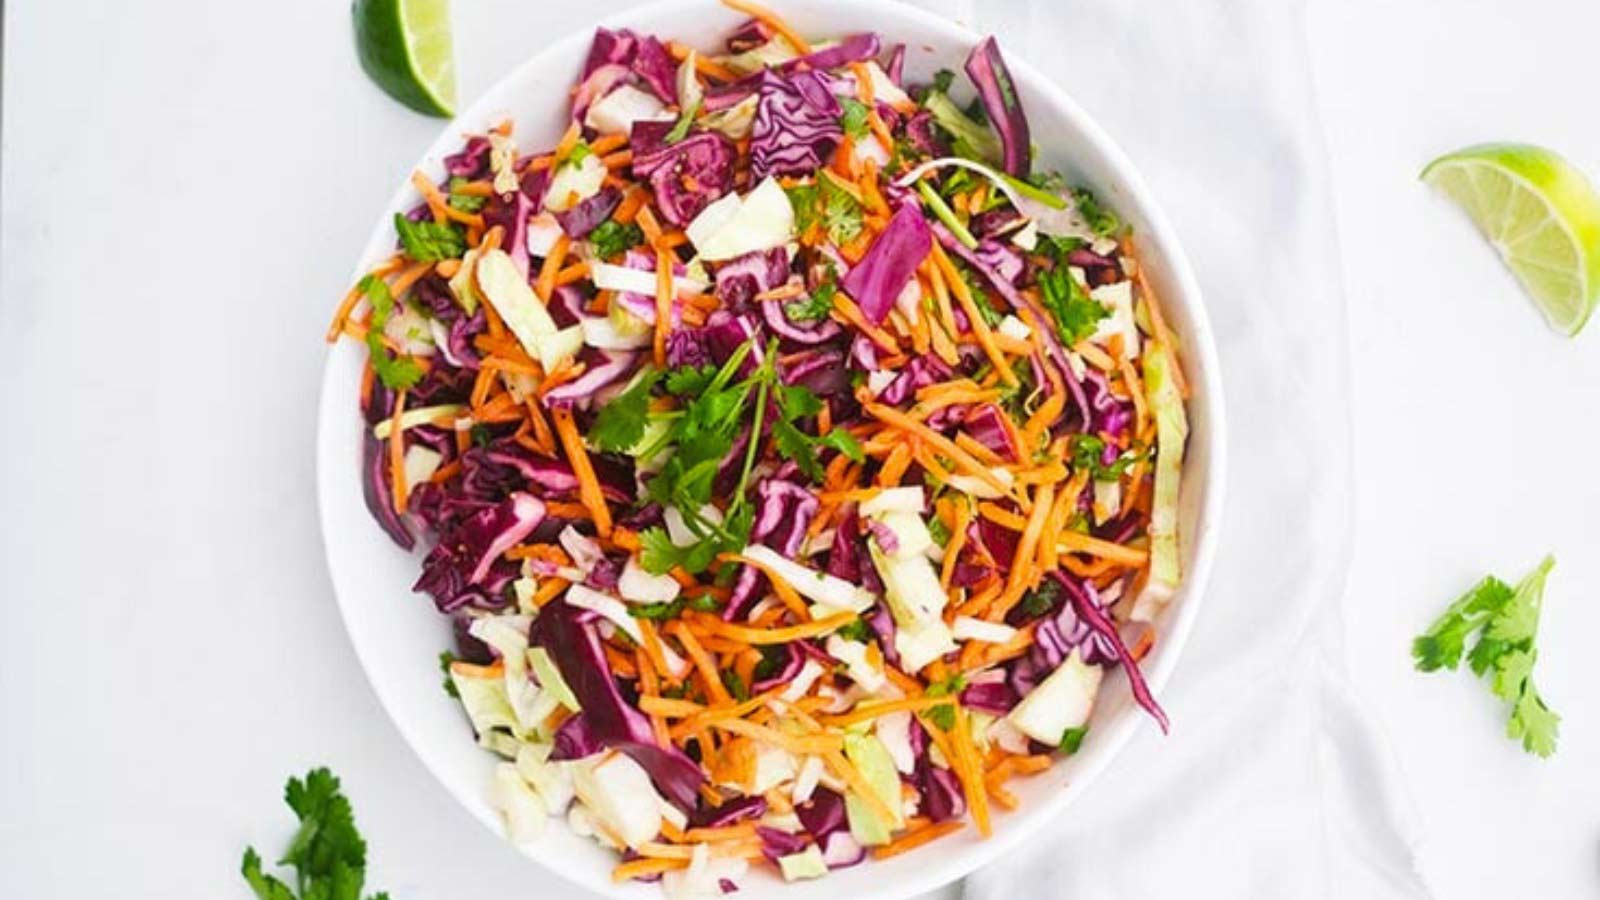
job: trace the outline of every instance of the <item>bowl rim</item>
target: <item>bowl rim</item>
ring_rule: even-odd
[[[1183,246],[1138,169],[1102,127],[1066,91],[1019,54],[1009,54],[1006,62],[1035,104],[1046,105],[1082,133],[1084,146],[1072,148],[1080,156],[1098,157],[1115,175],[1128,200],[1137,205],[1145,221],[1146,242],[1167,267],[1166,303],[1182,309],[1192,325],[1183,335],[1186,373],[1205,400],[1208,452],[1201,478],[1204,495],[1194,516],[1193,560],[1183,582],[1183,603],[1169,612],[1162,636],[1167,649],[1144,674],[1152,692],[1160,693],[1175,670],[1202,606],[1220,537],[1227,476],[1227,426],[1220,366],[1205,301]],[[329,537],[334,516],[330,484],[351,477],[354,471],[329,445],[332,427],[348,427],[355,410],[335,406],[334,349],[331,345],[324,361],[316,435],[318,520],[326,564],[341,618],[363,673],[391,722],[439,785],[504,843],[503,828],[459,792],[421,749],[421,736],[413,734],[393,685],[378,677],[363,641],[357,637],[346,593],[340,591],[335,548]],[[1101,751],[1078,770],[1073,781],[1032,804],[1026,822],[944,856],[920,854],[926,865],[901,878],[857,895],[872,900],[895,900],[934,890],[985,867],[1054,820],[1122,753],[1136,728],[1147,727],[1142,712],[1133,707],[1100,738]],[[607,15],[564,36],[515,65],[443,126],[412,168],[426,170],[442,149],[459,141],[461,123],[481,118],[510,82],[523,81],[549,57],[571,53],[600,27],[619,28],[672,11],[706,5],[706,0],[655,0]],[[887,22],[909,21],[959,46],[973,46],[985,36],[966,25],[897,0],[837,0],[841,4],[883,12]],[[393,241],[389,228],[392,211],[405,208],[416,192],[403,180],[389,199],[360,256],[350,283],[365,273],[362,263],[382,254]],[[605,872],[597,878],[523,853],[524,858],[578,887],[612,897],[638,897],[637,884],[615,885]],[[892,23],[877,29],[892,34]]]

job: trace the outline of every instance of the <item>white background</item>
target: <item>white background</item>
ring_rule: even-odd
[[[371,842],[374,879],[400,900],[550,891],[546,876],[482,831],[428,776],[379,710],[348,649],[324,572],[312,500],[312,424],[324,324],[380,205],[439,126],[383,99],[356,70],[343,0],[251,3],[32,1],[6,8],[0,206],[0,588],[9,614],[0,632],[0,879],[11,897],[244,897],[234,869],[246,842],[275,853],[289,827],[278,793],[286,775],[326,762],[343,776]],[[1600,326],[1573,342],[1552,335],[1458,215],[1414,180],[1428,158],[1467,142],[1514,138],[1555,146],[1592,173],[1600,172],[1600,121],[1592,114],[1593,52],[1600,7],[1582,2],[1465,2],[1443,3],[1310,0],[1310,45],[1332,166],[1352,342],[1356,471],[1355,561],[1345,608],[1351,673],[1392,740],[1420,815],[1424,865],[1441,898],[1590,898],[1600,892],[1600,656],[1589,648],[1600,627],[1600,471],[1586,457],[1600,435]],[[1488,570],[1516,579],[1547,550],[1561,558],[1547,596],[1538,679],[1551,706],[1565,715],[1561,751],[1548,762],[1525,757],[1499,735],[1504,713],[1466,677],[1413,674],[1406,644],[1439,608]],[[455,0],[463,98],[475,95],[515,61],[620,4],[533,4],[525,0]]]

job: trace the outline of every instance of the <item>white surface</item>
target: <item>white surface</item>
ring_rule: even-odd
[[[451,643],[449,621],[409,589],[417,579],[418,560],[403,553],[372,522],[358,479],[362,432],[357,393],[366,350],[347,340],[331,352],[319,404],[318,487],[330,572],[353,644],[380,700],[412,746],[445,786],[498,836],[503,831],[501,815],[484,797],[496,759],[469,741],[458,704],[438,690],[438,671],[425,663]],[[1141,665],[1153,690],[1159,693],[1177,664],[1197,617],[1218,542],[1225,479],[1221,369],[1194,275],[1140,176],[1091,120],[1018,55],[1011,62],[1013,78],[1029,109],[1032,140],[1053,150],[1041,158],[1107,197],[1142,237],[1142,260],[1148,281],[1161,294],[1167,322],[1185,341],[1186,370],[1196,391],[1188,406],[1189,432],[1179,513],[1185,580],[1156,623],[1162,637]],[[970,829],[925,850],[814,880],[786,884],[773,873],[759,871],[742,882],[741,897],[825,900],[839,895],[894,900],[949,883],[1004,854],[1054,820],[1061,809],[1087,793],[1134,733],[1149,726],[1121,678],[1111,676],[1089,723],[1096,736],[1076,756],[1041,775],[1011,785],[1021,807],[1015,814],[994,816],[993,835],[985,841]],[[422,156],[422,170],[440,179],[443,157],[460,149],[459,128],[481,132],[509,116],[518,124],[514,135],[526,153],[555,144],[566,124],[565,105],[553,102],[548,85],[570,81],[589,49],[590,34],[578,33],[522,66],[479,98]],[[907,42],[906,77],[923,82],[941,67],[959,67],[977,38],[938,17],[896,4],[861,1],[847,10],[816,0],[788,0],[785,15],[801,34],[852,33],[895,22],[894,37]],[[655,885],[615,885],[608,876],[616,854],[557,826],[528,850],[536,860],[576,885],[618,897],[658,898]],[[609,24],[674,37],[703,50],[713,49],[742,19],[713,0],[672,1],[630,11]],[[396,191],[387,208],[373,212],[373,231],[356,272],[368,271],[393,253],[393,216],[422,200],[408,188]]]
[[[336,617],[319,551],[311,490],[311,433],[322,329],[372,217],[437,126],[386,101],[360,77],[349,47],[346,4],[56,3],[7,3],[0,195],[0,389],[11,405],[0,462],[0,590],[12,613],[0,641],[0,872],[16,897],[245,897],[235,866],[246,842],[273,854],[290,830],[277,794],[286,775],[326,761],[344,776],[370,841],[373,877],[399,900],[482,895],[516,883],[552,895],[513,850],[487,838],[407,752],[362,680]],[[1356,435],[1356,554],[1346,604],[1348,653],[1356,680],[1389,729],[1421,812],[1426,867],[1442,898],[1596,895],[1600,661],[1585,645],[1599,627],[1600,476],[1582,458],[1599,435],[1600,355],[1594,330],[1571,343],[1552,336],[1456,215],[1413,180],[1428,157],[1467,141],[1513,137],[1546,142],[1600,174],[1600,123],[1586,113],[1600,9],[1581,2],[1456,3],[1447,23],[1434,3],[1312,0],[1310,41],[1331,159],[1349,306]],[[1412,674],[1406,644],[1440,607],[1488,568],[1515,577],[1549,548],[1561,557],[1547,601],[1539,682],[1565,720],[1561,751],[1549,762],[1530,760],[1499,736],[1502,712],[1467,678]],[[518,59],[612,4],[554,5],[482,0],[457,4],[464,94],[470,97]]]

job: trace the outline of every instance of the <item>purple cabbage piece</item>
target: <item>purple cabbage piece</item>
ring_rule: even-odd
[[[554,388],[546,393],[544,399],[546,405],[554,407],[568,407],[591,400],[597,391],[621,380],[633,370],[640,354],[630,351],[595,350],[589,347],[580,357],[587,367],[578,378]]]
[[[798,676],[806,658],[804,654],[788,643],[776,647],[776,652],[783,654],[783,662],[774,673],[765,678],[757,679],[750,687],[751,694],[759,694],[789,682]]]
[[[866,519],[865,524],[869,532],[883,553],[893,555],[899,552],[899,542],[898,537],[892,529],[875,519]]]
[[[903,87],[903,68],[906,51],[906,45],[902,43],[897,43],[891,49],[889,61],[885,69],[885,73],[891,82],[897,86]]]
[[[470,633],[470,626],[473,620],[470,616],[459,614],[452,617],[452,630],[457,658],[469,664],[486,666],[492,664],[496,655],[487,644]]]
[[[581,759],[599,752],[606,747],[595,733],[587,718],[580,713],[568,717],[558,728],[552,740],[553,745],[550,758],[555,761],[561,761]]]
[[[615,31],[599,26],[595,31],[587,57],[582,71],[580,80],[588,77],[605,65],[619,65],[626,66],[632,59],[636,49],[636,36],[628,29]]]
[[[848,831],[844,798],[839,794],[825,787],[818,786],[809,801],[796,807],[795,812],[802,825],[815,840],[821,842],[829,835],[840,830]]]
[[[756,832],[762,843],[762,853],[770,861],[776,864],[779,858],[801,852],[808,845],[806,839],[799,835],[764,826],[757,825]]]
[[[657,98],[668,104],[678,103],[676,89],[676,65],[660,41],[654,35],[646,35],[637,41],[637,50],[631,65],[632,70]]]
[[[657,744],[648,718],[628,703],[610,670],[595,625],[582,620],[577,609],[563,602],[547,605],[534,620],[528,636],[531,644],[545,648],[578,700],[585,729],[594,742],[627,754],[648,772],[655,786],[665,798],[687,812],[697,807],[698,789],[706,778],[700,766],[676,747]]]
[[[855,840],[848,830],[839,830],[833,832],[819,842],[824,863],[831,869],[846,868],[860,863],[866,859],[866,848]]]
[[[835,44],[784,62],[775,68],[779,73],[784,74],[808,70],[827,70],[876,57],[881,50],[881,42],[877,34],[868,32],[846,35]]]
[[[725,800],[719,807],[703,806],[697,809],[690,817],[691,827],[699,828],[722,827],[764,815],[769,807],[765,798],[759,795],[749,795]]]
[[[1103,373],[1093,369],[1087,369],[1084,379],[1088,384],[1089,407],[1092,418],[1087,429],[1117,437],[1124,433],[1135,416],[1131,401],[1124,402],[1113,394]],[[1108,444],[1105,451],[1111,458],[1103,460],[1106,465],[1113,463],[1118,453],[1115,447]]]
[[[482,213],[486,229],[498,225],[502,227],[505,235],[500,244],[525,278],[528,274],[530,257],[527,247],[527,221],[537,212],[544,189],[544,172],[537,172],[524,177],[521,189],[508,197],[492,193]]]
[[[587,299],[582,288],[574,284],[556,286],[547,308],[555,325],[559,328],[566,328],[580,323],[587,315]]]
[[[929,157],[938,158],[950,155],[950,147],[936,127],[932,114],[925,109],[920,109],[905,121],[903,130],[908,143],[919,153]]]
[[[772,36],[772,31],[766,23],[756,18],[750,18],[739,24],[726,40],[726,46],[730,54],[741,53],[766,43]]]
[[[1025,225],[1028,220],[1020,211],[1008,204],[985,211],[973,216],[969,224],[969,230],[978,238],[992,238],[1008,233]]]
[[[831,543],[826,571],[831,575],[852,583],[862,584],[864,570],[871,567],[860,537],[860,518],[855,504],[850,503],[843,512]]]
[[[1120,265],[1114,258],[1097,253],[1087,247],[1080,246],[1069,250],[1067,256],[1067,264],[1087,269],[1115,269],[1120,272]]]
[[[632,172],[636,178],[649,181],[663,218],[675,226],[683,227],[695,218],[707,205],[725,195],[732,188],[735,153],[732,143],[721,134],[709,131],[698,131],[673,144],[666,144],[665,137],[672,127],[670,122],[640,121],[634,123],[631,132],[631,145],[633,149]]]
[[[711,361],[718,365],[725,363],[739,348],[758,336],[760,332],[752,317],[746,314],[736,315],[724,310],[718,310],[709,316],[705,326],[697,330],[703,335]],[[764,351],[759,341],[752,344],[736,374],[740,377],[748,377],[761,363],[764,357]]]
[[[751,178],[758,181],[770,175],[809,174],[822,166],[831,156],[843,135],[839,121],[840,107],[823,77],[815,71],[797,71],[785,77],[765,69],[758,84],[758,100],[750,138]]]
[[[467,140],[460,151],[445,157],[443,161],[444,168],[449,176],[470,179],[484,178],[489,172],[489,160],[490,144],[486,136],[474,135]]]
[[[760,303],[763,319],[771,330],[782,338],[799,344],[814,345],[824,343],[838,336],[843,330],[838,323],[828,318],[798,323],[788,317],[787,306],[790,301],[771,300]]]
[[[621,192],[610,186],[605,186],[597,193],[581,201],[570,209],[554,214],[564,233],[575,240],[584,238],[597,227],[608,219],[620,202],[622,197]]]
[[[592,72],[584,77],[572,94],[571,120],[581,123],[585,118],[589,107],[628,79],[630,72],[627,66],[614,63],[608,63],[598,67]]]
[[[972,684],[965,688],[961,695],[962,705],[997,715],[1004,715],[1010,711],[1020,699],[1014,690],[1004,682],[990,682],[981,684]]]
[[[443,331],[444,340],[437,342],[442,355],[454,368],[476,371],[480,364],[480,357],[472,339],[488,330],[486,314],[481,308],[471,316],[467,315],[457,302],[445,279],[434,272],[416,282],[412,295]],[[442,371],[444,367],[435,367],[429,371],[429,375]],[[419,401],[413,390],[413,402]],[[427,403],[439,402],[431,399]]]
[[[1137,661],[1133,657],[1122,638],[1116,626],[1079,585],[1060,571],[1049,573],[1072,599],[1072,606],[1077,615],[1097,633],[1111,643],[1126,675],[1135,700],[1154,718],[1164,733],[1169,731],[1170,724],[1167,716],[1151,693]]]
[[[782,369],[781,375],[785,385],[802,385],[823,398],[842,394],[847,395],[850,388],[849,374],[843,353],[838,350],[809,350],[790,358]]]
[[[900,371],[896,377],[879,395],[878,399],[884,403],[897,406],[905,404],[914,397],[916,390],[949,378],[954,372],[938,357],[931,354],[925,354],[911,360]]]
[[[752,251],[725,262],[715,272],[715,294],[725,308],[739,312],[759,294],[773,289],[787,282],[789,275],[789,258],[787,249],[781,246],[766,250]]]
[[[374,437],[369,429],[363,428],[363,496],[369,512],[396,544],[408,551],[415,547],[416,541],[403,519],[394,509],[393,496],[389,466],[388,442]]]
[[[884,231],[878,236],[860,262],[843,277],[840,285],[858,305],[866,318],[875,324],[881,323],[893,307],[896,299],[915,274],[916,269],[932,250],[932,235],[926,221],[917,208],[905,204],[895,212]]]
[[[1021,460],[1019,450],[1010,432],[1003,423],[1003,418],[997,407],[992,404],[982,404],[971,407],[965,416],[965,427],[970,436],[993,451],[1003,459],[1014,462]]]
[[[808,489],[791,482],[768,477],[757,485],[757,514],[751,530],[751,542],[765,545],[787,558],[796,558],[803,544],[806,532],[820,505],[816,497]],[[722,615],[724,620],[733,621],[743,617],[766,583],[766,579],[755,567],[745,566],[741,570]]]
[[[668,333],[666,344],[666,364],[673,368],[686,366],[697,367],[713,363],[710,350],[700,329],[679,329]]]
[[[940,822],[965,815],[966,803],[959,783],[951,771],[933,765],[927,754],[922,752],[919,756],[911,779],[920,797],[919,810],[934,822]],[[913,723],[913,729],[920,731],[921,725]]]
[[[965,70],[975,86],[988,118],[1000,137],[1002,148],[1002,167],[1006,173],[1018,178],[1027,178],[1031,168],[1031,141],[1028,124],[1014,82],[1004,61],[994,37],[990,36],[976,46],[966,60]]]
[[[1022,256],[1014,246],[991,239],[983,239],[973,252],[974,256],[998,276],[1015,286],[1023,274],[1025,266]]]
[[[545,516],[545,505],[531,494],[518,492],[493,506],[487,506],[460,519],[440,539],[424,560],[422,573],[412,590],[430,594],[441,612],[453,611],[480,599],[493,598],[499,594],[487,585],[492,568],[504,553],[525,538]],[[503,585],[504,578],[495,579]]]

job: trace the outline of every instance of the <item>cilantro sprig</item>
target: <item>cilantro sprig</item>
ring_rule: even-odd
[[[1069,347],[1093,335],[1100,321],[1110,316],[1110,310],[1089,295],[1082,285],[1071,275],[1066,256],[1077,242],[1069,240],[1048,240],[1041,243],[1044,254],[1054,262],[1051,268],[1038,270],[1037,279],[1042,303],[1050,313],[1060,337]]]
[[[459,227],[448,223],[440,223],[428,220],[413,223],[404,214],[396,213],[394,217],[394,225],[406,256],[418,262],[434,261],[461,257],[466,249],[465,236]]]
[[[1537,658],[1535,643],[1545,584],[1555,558],[1547,555],[1538,567],[1514,587],[1492,575],[1487,576],[1444,611],[1427,631],[1413,640],[1412,653],[1418,671],[1457,670],[1464,654],[1473,673],[1488,680],[1493,694],[1511,705],[1506,736],[1520,740],[1525,751],[1546,758],[1556,750],[1560,717],[1545,704],[1533,683],[1532,671]],[[1465,644],[1475,633],[1478,637],[1469,652]]]
[[[860,203],[848,192],[826,177],[820,177],[813,183],[784,188],[794,212],[797,233],[804,234],[814,225],[820,223],[830,241],[837,245],[846,244],[862,231],[864,211]]]
[[[843,428],[815,437],[801,423],[820,412],[823,401],[806,387],[783,384],[776,367],[776,341],[766,347],[753,371],[740,375],[756,348],[747,340],[722,365],[672,369],[660,379],[667,392],[683,401],[683,409],[671,414],[670,425],[651,445],[637,451],[641,458],[653,458],[670,446],[673,450],[659,472],[645,486],[652,500],[676,509],[694,540],[682,547],[662,527],[641,531],[640,565],[658,575],[679,565],[691,573],[703,572],[720,553],[740,551],[748,541],[755,513],[746,492],[764,438],[770,430],[772,450],[793,462],[812,481],[822,478],[821,452],[832,448],[858,461],[864,457],[858,442]],[[633,447],[643,438],[645,413],[655,376],[637,383],[603,410],[589,438],[601,447]],[[720,523],[702,513],[711,500],[716,479],[730,458],[740,460],[739,476]]]
[[[365,338],[373,371],[388,389],[397,390],[410,388],[422,379],[423,371],[416,361],[408,357],[392,355],[382,340],[383,330],[394,311],[395,301],[386,281],[369,274],[358,283],[358,288],[364,293],[372,308]]]
[[[277,865],[294,868],[293,887],[262,870],[262,859],[253,847],[246,847],[241,866],[241,874],[259,900],[361,900],[365,876],[366,844],[355,824],[351,804],[341,792],[339,779],[326,768],[317,768],[307,773],[304,779],[291,778],[286,785],[285,801],[300,821],[299,828]],[[367,900],[388,900],[388,893],[381,892],[367,896]]]

